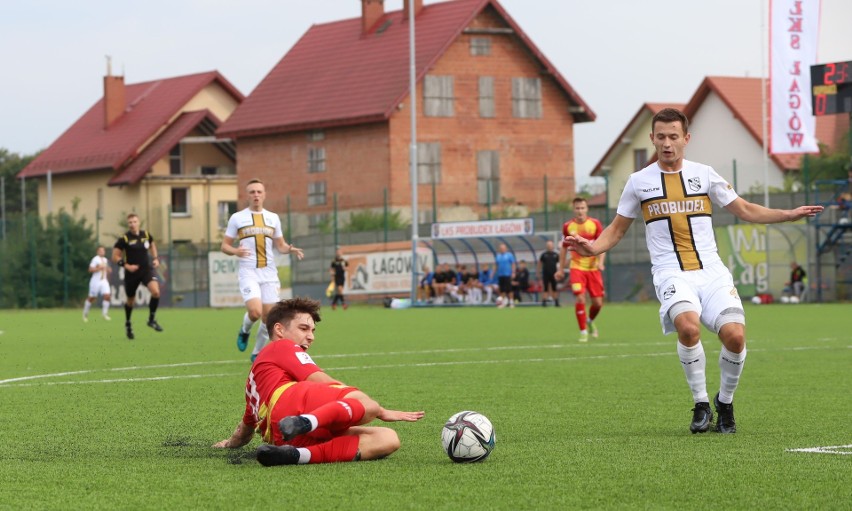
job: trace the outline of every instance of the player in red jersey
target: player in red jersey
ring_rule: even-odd
[[[572,250],[570,260],[570,268],[569,279],[575,299],[575,312],[580,332],[579,342],[587,342],[590,330],[592,337],[598,337],[598,331],[594,321],[603,306],[604,287],[601,271],[605,269],[604,261],[605,253],[595,256],[585,257]],[[586,199],[577,196],[573,201],[574,219],[564,223],[563,228],[563,237],[571,235],[581,236],[591,241],[597,240],[603,230],[603,226],[599,220],[588,216],[588,205]],[[568,248],[563,241],[561,245],[560,262],[560,268],[556,275],[556,279],[561,279],[564,274],[565,266],[568,260],[566,256]],[[585,296],[587,292],[591,298],[591,305],[589,309],[588,320],[586,314],[586,300]]]
[[[213,448],[237,448],[249,444],[256,430],[267,443],[257,449],[258,462],[266,466],[292,464],[339,462],[379,459],[399,450],[400,441],[395,431],[391,428],[362,426],[377,418],[386,422],[404,421],[415,422],[424,417],[424,412],[406,412],[386,409],[357,388],[346,385],[326,374],[313,362],[307,351],[313,342],[316,325],[320,320],[320,302],[307,298],[299,297],[278,302],[270,311],[266,321],[273,342],[261,351],[252,366],[246,382],[246,405],[244,414],[230,438],[214,444]]]

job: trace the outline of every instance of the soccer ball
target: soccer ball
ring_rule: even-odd
[[[790,303],[791,301],[791,297],[786,296],[782,296],[780,299],[781,303],[786,304]]]
[[[791,296],[789,299],[789,303],[794,304],[798,304],[800,301],[798,297],[796,296]]]
[[[751,300],[752,303],[756,305],[758,305],[762,304],[762,301],[760,297],[758,296],[754,296]]]
[[[444,450],[451,460],[458,463],[467,463],[481,461],[488,457],[495,446],[496,439],[493,427],[488,418],[481,414],[473,411],[462,411],[449,418],[442,430],[442,442]]]

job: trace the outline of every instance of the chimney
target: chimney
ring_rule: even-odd
[[[384,14],[383,0],[362,0],[362,32],[367,33]]]
[[[403,19],[405,20],[409,19],[410,15],[409,10],[409,0],[403,0]],[[414,0],[414,15],[415,17],[419,14],[423,7],[423,0]]]
[[[126,108],[124,76],[111,76],[111,69],[110,60],[108,56],[107,61],[107,74],[104,78],[104,128],[106,129],[123,114]]]

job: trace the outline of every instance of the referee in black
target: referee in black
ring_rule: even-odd
[[[115,242],[112,259],[117,265],[124,267],[124,282],[126,293],[125,313],[126,319],[125,325],[127,338],[133,340],[134,336],[131,321],[131,316],[135,301],[136,292],[140,284],[144,284],[149,290],[151,295],[147,325],[160,333],[164,329],[156,322],[155,315],[159,303],[160,293],[159,284],[155,270],[159,265],[157,250],[153,237],[146,231],[140,229],[140,221],[137,213],[130,213],[127,218],[129,230]],[[149,262],[149,252],[151,257]]]

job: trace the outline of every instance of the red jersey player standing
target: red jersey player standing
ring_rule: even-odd
[[[424,416],[424,412],[405,412],[385,409],[360,390],[337,381],[322,371],[306,352],[314,340],[315,325],[320,321],[318,300],[299,297],[277,303],[267,315],[267,327],[273,341],[259,353],[248,375],[245,391],[246,405],[244,414],[231,437],[215,444],[213,448],[237,448],[249,444],[256,430],[266,442],[257,449],[257,460],[265,466],[295,464],[341,462],[378,459],[389,455],[399,449],[400,441],[395,431],[391,428],[362,426],[377,418],[386,422],[403,421],[416,422]]]
[[[570,260],[570,268],[569,279],[572,291],[575,296],[575,311],[580,331],[579,342],[588,342],[589,330],[595,339],[599,334],[594,322],[603,305],[604,289],[601,271],[605,269],[604,261],[605,254],[585,257],[572,250]],[[597,240],[604,228],[599,220],[588,216],[588,205],[586,199],[577,196],[573,201],[573,209],[575,218],[563,224],[563,236],[580,236],[591,241]],[[556,275],[556,279],[561,279],[565,271],[567,247],[563,241],[561,245],[560,268]],[[587,320],[586,314],[586,300],[585,296],[587,292],[591,298],[591,304]]]

